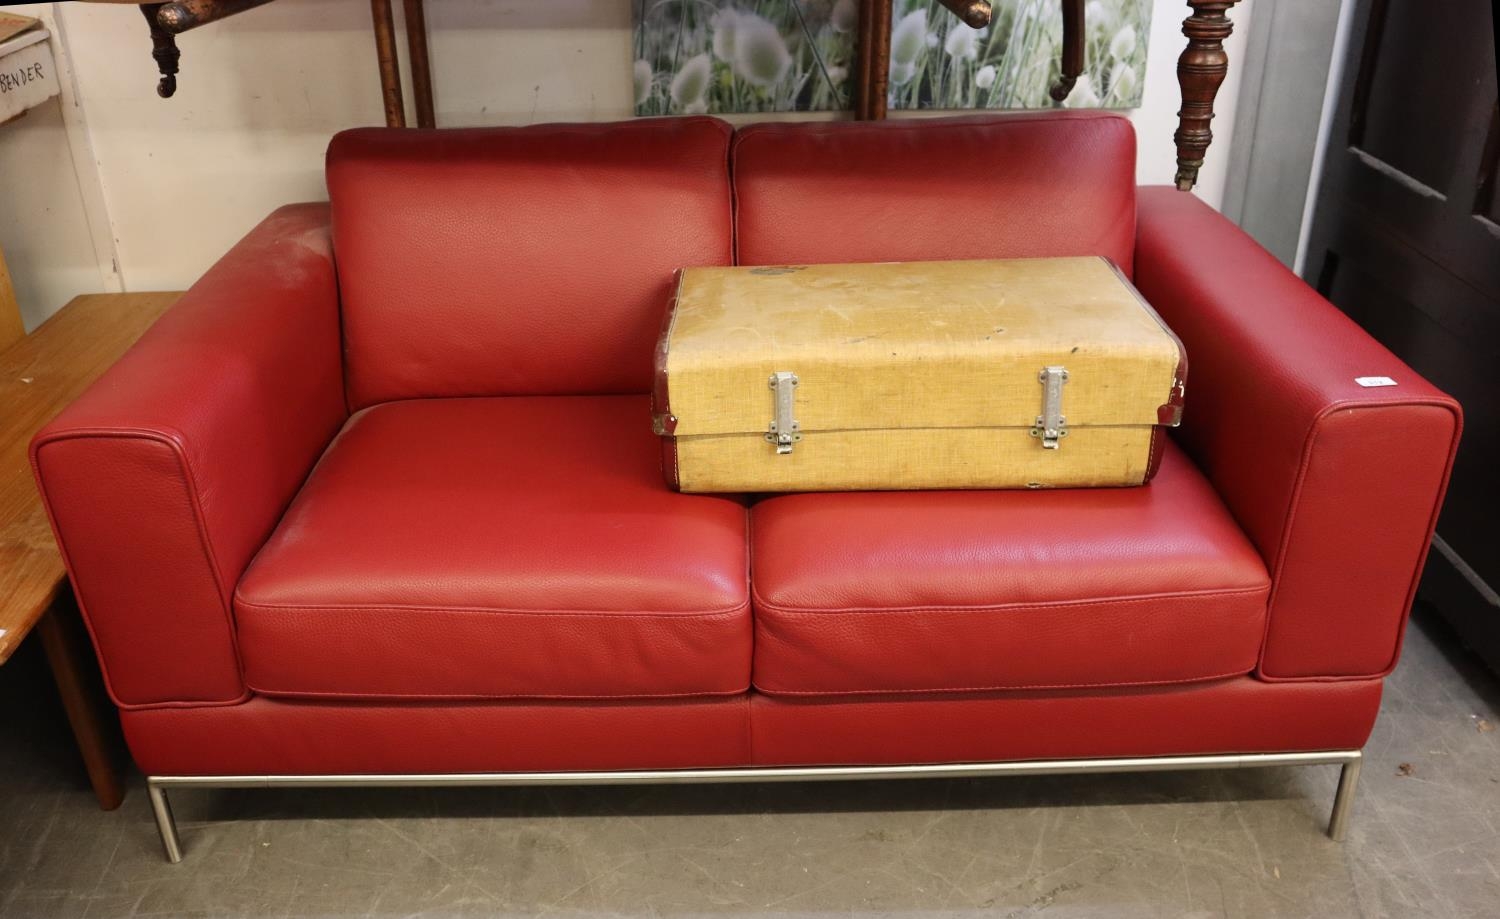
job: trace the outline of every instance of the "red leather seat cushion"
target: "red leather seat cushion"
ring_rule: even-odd
[[[258,693],[307,696],[610,698],[729,694],[747,689],[751,654],[745,506],[732,498],[675,494],[663,486],[658,439],[650,431],[647,396],[567,396],[420,400],[382,404],[352,416],[240,583],[234,604],[247,684]]]
[[[737,130],[731,149],[738,265],[1094,255],[1110,257],[1130,276],[1135,244],[1135,134],[1130,122],[1118,115],[1098,112],[1049,112],[909,121],[758,124]]]
[[[1255,667],[1265,624],[1269,579],[1263,563],[1202,475],[1170,442],[1155,480],[1139,488],[1032,491],[803,494],[772,498],[756,505],[751,516],[756,622],[754,686],[771,694],[890,693],[1125,685],[1188,682],[1248,673]]]

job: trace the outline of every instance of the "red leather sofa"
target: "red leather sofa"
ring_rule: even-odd
[[[327,158],[330,203],[282,207],[230,251],[107,375],[35,438],[32,459],[112,696],[175,856],[165,789],[174,783],[255,784],[265,781],[630,781],[669,777],[780,778],[1332,762],[1356,766],[1400,643],[1460,430],[1460,410],[1206,204],[1169,188],[1136,188],[1132,126],[1111,114],[1051,113],[1001,118],[731,127],[709,118],[455,131],[354,130],[334,137]],[[654,343],[677,266],[1081,255],[1113,258],[1180,335],[1192,360],[1185,420],[1148,487],[1092,490],[699,496],[664,486],[649,408]]]

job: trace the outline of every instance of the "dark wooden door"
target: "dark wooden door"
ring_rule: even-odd
[[[1500,195],[1496,195],[1500,142],[1491,0],[1359,0],[1306,259],[1309,282],[1427,378],[1462,401],[1467,421],[1454,476],[1420,592],[1500,671],[1500,381]]]

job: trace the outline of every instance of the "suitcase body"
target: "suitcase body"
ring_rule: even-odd
[[[1150,479],[1160,455],[1162,427],[1179,422],[1187,368],[1183,347],[1113,264],[1104,258],[1078,258],[683,269],[658,348],[653,411],[668,483],[690,493],[1108,486],[1138,485]]]

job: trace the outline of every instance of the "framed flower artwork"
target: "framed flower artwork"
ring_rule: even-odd
[[[1062,4],[1057,0],[996,0],[990,27],[976,31],[966,26],[934,0],[893,0],[888,107],[895,109],[1017,109],[1055,107],[1047,91],[1059,77],[1062,41]],[[1085,6],[1084,71],[1062,106],[1081,108],[1135,108],[1140,106],[1153,3],[1149,0],[1091,0]]]
[[[634,0],[633,79],[636,112],[640,115],[844,110],[851,106],[859,3],[855,0]],[[892,109],[1023,109],[1055,106],[1047,92],[1059,74],[1062,39],[1062,4],[1057,0],[995,0],[991,26],[978,31],[966,26],[935,0],[892,0],[888,105]],[[1082,108],[1134,108],[1140,105],[1152,6],[1151,0],[1089,0],[1085,8],[1085,69],[1063,105]]]
[[[636,112],[641,115],[840,110],[849,108],[858,2],[854,0],[763,0],[756,2],[725,0],[633,0],[635,17],[633,74]]]

